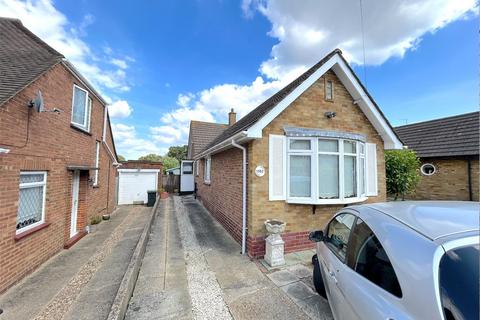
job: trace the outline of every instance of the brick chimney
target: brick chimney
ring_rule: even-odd
[[[228,116],[229,120],[228,125],[231,126],[236,123],[236,112],[235,114],[233,107],[230,112],[229,111]]]

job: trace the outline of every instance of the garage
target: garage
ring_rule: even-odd
[[[156,169],[119,169],[118,194],[118,205],[131,204],[140,204],[147,203],[148,200],[147,191],[152,190],[157,190],[158,181],[158,177],[160,170]]]

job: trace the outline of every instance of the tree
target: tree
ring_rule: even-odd
[[[167,156],[163,156],[165,157],[162,157],[163,167],[164,171],[165,171],[172,168],[178,167],[180,163],[177,158]]]
[[[185,159],[186,159],[187,155],[187,145],[182,145],[184,146],[173,146],[169,147],[169,152],[168,150],[167,156],[170,157],[175,158],[180,162]]]
[[[119,161],[126,161],[125,157],[121,155],[118,155],[117,157]]]
[[[152,154],[154,153],[139,157],[138,160],[155,161],[157,162],[162,161],[162,156],[161,156],[157,154]]]
[[[387,150],[385,154],[386,178],[387,182],[387,193],[393,195],[397,201],[398,196],[402,194],[402,200],[405,200],[405,195],[414,192],[417,185],[420,179],[419,171],[420,161],[413,150],[404,149],[400,150]]]

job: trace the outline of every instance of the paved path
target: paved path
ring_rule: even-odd
[[[240,254],[240,246],[210,215],[192,196],[176,197],[161,205],[141,269],[137,284],[127,312],[127,319],[293,319],[310,319],[305,312],[279,287],[261,272],[257,265],[247,257]]]
[[[109,221],[104,221],[95,227],[93,232],[82,239],[70,249],[62,251],[43,265],[29,276],[0,296],[0,307],[5,312],[0,316],[0,320],[15,319],[106,319],[118,288],[142,231],[150,215],[151,208],[136,206],[121,206]]]
[[[129,304],[125,319],[192,319],[190,299],[188,288],[183,250],[172,198],[162,201],[157,209],[155,222],[152,227],[150,237],[134,291]]]

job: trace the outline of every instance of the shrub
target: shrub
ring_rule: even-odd
[[[102,220],[102,217],[100,216],[94,216],[90,218],[90,224],[93,225],[99,224]]]
[[[420,161],[413,150],[405,149],[401,150],[387,150],[385,154],[386,177],[387,183],[387,193],[394,196],[394,199],[397,200],[398,196],[401,195],[404,201],[405,196],[414,192],[420,178],[419,169],[420,165]]]

